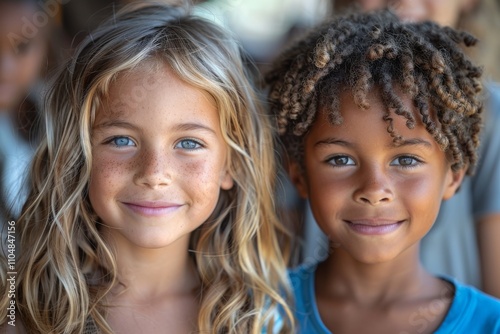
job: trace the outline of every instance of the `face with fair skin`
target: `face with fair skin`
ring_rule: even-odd
[[[118,248],[123,247],[130,249],[159,249],[180,242],[187,247],[190,233],[206,221],[215,208],[221,189],[231,189],[233,182],[226,168],[227,146],[221,135],[218,111],[214,101],[209,94],[182,81],[165,65],[149,66],[143,65],[129,73],[121,75],[111,86],[108,99],[97,113],[92,136],[92,150],[93,160],[89,196],[93,208],[105,226],[105,235],[116,243]]]
[[[36,31],[28,29],[25,21],[31,22],[37,8],[34,4],[9,2],[0,4],[0,110],[12,109],[25,97],[31,87],[39,77],[46,59],[47,48],[46,31],[47,27],[41,27],[36,29]]]
[[[453,27],[457,25],[460,15],[465,12],[471,9],[477,0],[359,0],[357,1],[363,10],[370,11],[380,9],[389,6],[393,8],[398,16],[404,20],[413,21],[419,21],[430,20],[438,23],[442,25]]]
[[[441,200],[451,198],[460,183],[465,172],[453,173],[446,157],[419,119],[414,129],[407,129],[404,117],[393,115],[395,131],[403,137],[403,145],[396,146],[387,130],[387,123],[382,119],[385,109],[379,97],[374,92],[369,95],[370,109],[362,110],[357,107],[350,93],[342,93],[340,111],[344,119],[341,125],[331,125],[322,110],[304,140],[304,173],[296,163],[292,164],[291,177],[302,196],[309,199],[314,216],[320,227],[333,243],[339,246],[357,261],[369,264],[390,261],[417,243],[429,231],[437,216]],[[403,97],[404,105],[412,111],[412,101]]]

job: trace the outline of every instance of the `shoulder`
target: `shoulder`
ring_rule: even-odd
[[[305,284],[308,281],[313,278],[317,267],[317,263],[313,263],[309,264],[305,263],[293,268],[288,270],[290,280],[294,289]]]
[[[308,313],[311,309],[315,303],[313,294],[314,288],[314,274],[316,270],[317,264],[303,264],[289,271],[289,275],[293,291],[295,305],[295,309],[296,313]]]
[[[293,309],[297,322],[297,326],[299,329],[298,333],[330,333],[322,322],[316,305],[316,301],[314,293],[315,288],[314,285],[315,274],[317,267],[317,263],[305,263],[289,271],[290,278],[293,288],[295,303]]]
[[[447,333],[455,330],[470,333],[500,333],[500,300],[486,294],[473,287],[462,284],[452,279],[447,279],[455,286],[455,296],[449,311],[440,329],[437,333]]]

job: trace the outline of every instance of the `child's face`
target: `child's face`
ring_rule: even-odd
[[[378,96],[372,93],[368,96],[372,108],[362,111],[356,106],[350,93],[341,96],[341,113],[344,119],[343,125],[331,125],[321,111],[306,138],[304,146],[305,170],[302,174],[297,164],[292,164],[291,177],[302,195],[309,198],[312,210],[320,228],[337,244],[359,261],[370,263],[389,261],[418,242],[428,231],[434,222],[442,200],[452,197],[465,172],[453,173],[445,154],[419,120],[413,130],[407,129],[404,117],[393,115],[395,132],[403,136],[404,144],[396,147],[387,130],[387,123],[382,119],[385,109]],[[406,98],[402,98],[406,107],[412,111],[412,103]]]
[[[92,148],[93,158],[89,196],[93,208],[104,224],[112,228],[107,231],[120,246],[129,247],[159,248],[170,245],[181,239],[188,240],[190,233],[206,221],[215,208],[221,189],[231,189],[233,182],[226,169],[227,146],[221,134],[218,111],[210,95],[181,81],[167,66],[161,65],[155,68],[144,65],[131,73],[119,76],[116,82],[112,84],[108,99],[98,111],[93,129]]]
[[[45,33],[46,26],[37,27],[33,22],[33,17],[36,12],[36,8],[34,4],[7,2],[9,3],[0,3],[0,110],[15,108],[15,105],[21,101],[28,92],[29,88],[34,84],[40,75],[47,51],[47,45]]]

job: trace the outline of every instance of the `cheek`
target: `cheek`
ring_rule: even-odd
[[[320,198],[325,197],[345,197],[347,192],[353,191],[355,184],[353,181],[354,176],[352,170],[342,172],[341,170],[324,164],[315,164],[313,165],[306,166],[306,178],[309,190],[311,194],[309,195],[315,195]]]
[[[44,58],[42,53],[34,50],[27,55],[18,62],[18,79],[21,85],[27,87],[33,84],[41,74],[43,62]]]
[[[311,205],[315,206],[314,210],[318,212],[316,213],[321,215],[320,211],[331,216],[333,209],[342,207],[344,202],[345,202],[352,198],[351,193],[353,189],[353,185],[347,177],[335,177],[328,173],[322,173],[321,168],[319,168],[312,174],[308,174],[307,179],[308,194]]]
[[[217,200],[220,189],[220,182],[222,170],[222,166],[213,159],[202,159],[193,161],[179,163],[180,178],[187,188],[192,190],[195,201],[200,202],[205,201],[208,199],[212,199]]]
[[[116,160],[100,158],[98,154],[93,157],[89,190],[89,195],[91,200],[98,197],[103,199],[108,194],[115,192],[122,185],[127,182],[122,181],[129,173],[129,171],[133,168],[132,163],[124,163]]]
[[[414,211],[418,211],[420,215],[430,215],[432,216],[437,215],[440,205],[443,193],[440,181],[438,179],[424,175],[420,175],[412,178],[408,178],[398,184],[399,197],[405,202],[407,207]],[[411,191],[407,190],[411,189]]]
[[[201,185],[215,187],[219,187],[219,183],[222,167],[216,162],[209,159],[202,159],[183,163],[180,163],[180,170],[183,175],[183,179],[193,183],[197,183]]]

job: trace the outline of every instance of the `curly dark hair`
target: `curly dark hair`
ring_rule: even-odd
[[[317,27],[279,57],[266,77],[266,81],[269,86],[269,98],[271,110],[276,118],[278,129],[290,159],[301,162],[303,153],[303,140],[315,119],[317,111],[321,108],[329,110],[328,120],[333,124],[342,124],[342,117],[339,111],[339,95],[347,90],[352,92],[355,103],[362,109],[368,109],[367,95],[375,88],[380,88],[381,98],[387,109],[383,118],[388,124],[388,132],[397,144],[402,138],[393,130],[393,116],[398,115],[406,118],[407,128],[414,128],[416,114],[405,108],[400,98],[395,92],[395,86],[404,94],[410,97],[427,130],[450,158],[451,165],[454,172],[465,167],[470,175],[475,167],[481,126],[482,100],[481,69],[473,64],[460,49],[458,45],[473,46],[478,40],[466,32],[460,32],[448,27],[442,27],[432,22],[414,23],[403,23],[389,10],[366,14],[354,14],[337,18]]]

